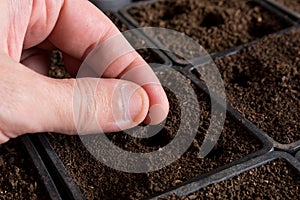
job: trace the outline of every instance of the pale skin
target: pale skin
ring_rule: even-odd
[[[0,11],[0,97],[1,101],[0,108],[0,143],[4,143],[11,139],[27,133],[48,132],[56,132],[64,134],[78,134],[74,120],[74,89],[76,85],[76,78],[59,80],[46,77],[49,65],[49,50],[59,49],[63,52],[65,65],[69,73],[75,76],[79,67],[88,54],[100,43],[118,34],[118,30],[104,14],[86,0],[0,0]],[[109,65],[103,74],[103,78],[97,78],[102,83],[97,86],[96,94],[91,94],[87,86],[83,85],[81,89],[82,95],[92,96],[91,105],[93,104],[96,112],[92,117],[88,109],[80,113],[82,119],[86,120],[87,124],[94,117],[103,132],[113,132],[133,127],[144,121],[149,124],[157,124],[165,119],[169,110],[168,100],[163,89],[155,75],[138,53],[132,52],[120,57]],[[121,129],[117,123],[113,111],[114,102],[119,100],[111,93],[120,85],[132,94],[130,98],[130,103],[121,109],[117,109],[120,115],[124,112],[129,112],[132,119],[122,124]],[[139,77],[147,76],[157,84],[140,85]],[[96,133],[98,129],[92,126],[85,126],[83,132],[88,133]],[[140,70],[135,70],[127,76],[123,76],[126,72],[136,68]],[[156,106],[155,111],[151,111],[152,106]]]

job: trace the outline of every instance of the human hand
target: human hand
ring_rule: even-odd
[[[77,134],[77,126],[74,119],[74,89],[80,91],[82,95],[88,98],[87,102],[80,102],[79,108],[80,118],[88,124],[96,118],[97,124],[91,124],[80,131],[87,133],[96,133],[100,127],[103,132],[113,132],[133,127],[144,121],[149,124],[157,124],[166,118],[169,108],[168,100],[164,91],[154,73],[141,57],[134,51],[121,56],[116,52],[109,50],[120,48],[116,42],[106,50],[112,58],[117,59],[110,63],[103,73],[104,78],[81,78],[79,87],[77,79],[54,79],[47,77],[49,62],[49,50],[59,49],[63,52],[64,62],[69,73],[75,76],[81,64],[90,52],[98,45],[119,34],[118,30],[105,15],[90,3],[84,0],[18,0],[14,1],[4,0],[0,3],[1,12],[0,16],[1,20],[0,43],[0,96],[1,100],[0,111],[0,143],[4,143],[10,139],[26,133],[47,132],[57,132],[67,134]],[[122,127],[119,126],[115,116],[124,116],[124,113],[128,113],[127,118],[122,118]],[[148,76],[152,83],[142,85],[140,81],[143,76]],[[95,94],[89,89],[89,83],[98,83]],[[118,103],[123,98],[131,101]],[[126,43],[124,38],[121,43]],[[93,109],[95,113],[88,111]],[[85,108],[81,109],[84,104]]]

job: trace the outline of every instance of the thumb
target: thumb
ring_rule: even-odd
[[[134,83],[128,81],[115,79],[82,78],[80,79],[64,79],[66,80],[50,79],[50,88],[52,87],[56,94],[52,99],[53,107],[52,109],[56,111],[57,115],[53,117],[52,125],[46,129],[54,129],[52,131],[69,134],[90,134],[108,132],[115,132],[131,128],[143,122],[148,112],[149,106],[149,102],[147,94],[144,89]]]
[[[10,139],[26,133],[47,132],[58,132],[68,134],[109,132],[113,132],[133,127],[143,121],[148,112],[149,102],[146,92],[139,86],[131,82],[113,79],[98,79],[94,78],[68,79],[59,80],[46,77],[39,74],[16,62],[7,55],[0,54],[0,96],[1,100],[0,109],[0,143],[6,142]]]

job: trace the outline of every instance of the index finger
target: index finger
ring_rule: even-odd
[[[80,61],[84,61],[89,53],[97,47],[101,47],[97,53],[98,62],[93,62],[94,66],[99,68],[104,59],[107,65],[103,72],[103,77],[116,78],[120,78],[134,82],[140,85],[146,90],[150,102],[149,115],[146,120],[146,123],[156,124],[162,121],[166,118],[169,108],[167,97],[159,81],[149,66],[135,50],[130,50],[130,46],[124,37],[119,37],[120,33],[113,23],[100,11],[93,5],[90,2],[81,0],[65,0],[64,4],[61,9],[57,22],[49,38],[50,42],[67,54],[75,58]],[[141,84],[141,77],[147,77],[151,82],[147,84]],[[113,38],[119,38],[116,40]]]

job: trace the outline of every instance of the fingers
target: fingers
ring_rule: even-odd
[[[142,86],[148,94],[150,102],[150,106],[147,118],[146,117],[145,123],[154,125],[159,123],[165,119],[167,117],[169,109],[169,105],[167,97],[162,87],[154,73],[148,66],[147,64],[141,65],[143,64],[139,64],[135,65],[132,65],[124,70],[119,76],[122,79],[131,81],[137,83],[137,84]]]
[[[146,122],[153,124],[160,122],[165,119],[169,109],[168,101],[164,91],[155,75],[151,69],[139,55],[133,49],[108,18],[94,6],[87,1],[77,0],[66,0],[58,18],[56,25],[49,38],[50,42],[76,60],[83,61],[93,49],[94,57],[87,59],[92,59],[93,64],[92,68],[101,76],[112,78],[119,77],[124,72],[134,68],[145,68],[146,73],[142,70],[138,70],[129,76],[123,76],[123,80],[129,80],[142,86],[148,94],[150,102],[150,113],[152,113],[152,121],[150,115],[147,119]],[[138,80],[135,79],[138,77],[148,77],[152,82],[147,84],[148,86],[140,84]],[[77,69],[73,65],[70,69]],[[80,12],[74,12],[74,10],[80,10]]]
[[[16,62],[7,55],[0,54],[1,63],[0,64],[0,97],[2,101],[0,108],[0,143],[6,142],[9,138],[13,138],[26,133],[45,132],[57,132],[69,134],[86,134],[104,132],[113,132],[133,127],[142,122],[147,114],[149,105],[147,94],[141,87],[128,81],[111,79],[99,79],[85,78],[76,80],[74,79],[65,79],[61,80],[48,78],[33,71]]]
[[[137,54],[123,37],[121,34],[115,36],[110,38],[103,42],[98,46],[88,55],[82,64],[80,70],[79,77],[83,72],[83,75],[87,75],[92,76],[96,74],[106,77],[110,77],[119,78],[125,80],[131,81],[143,87],[147,93],[150,101],[149,114],[145,122],[152,125],[157,124],[164,120],[167,116],[169,109],[169,105],[167,97],[158,79],[148,64]],[[108,51],[109,48],[112,51]]]

